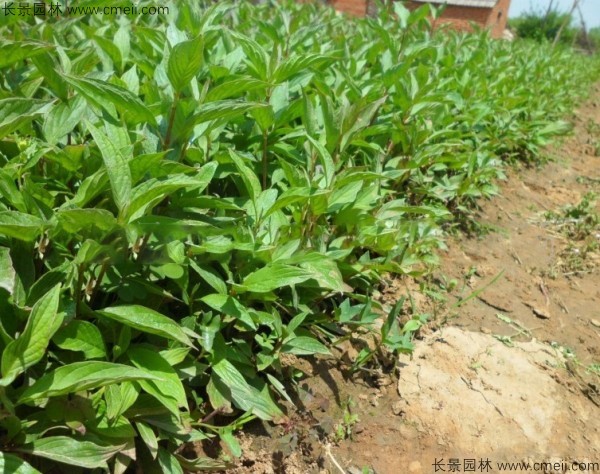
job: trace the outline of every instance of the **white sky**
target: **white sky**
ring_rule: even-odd
[[[514,17],[532,10],[537,11],[545,11],[549,4],[550,0],[512,0],[509,16]],[[600,0],[581,0],[581,7],[586,25],[588,28],[600,26]],[[554,0],[554,3],[560,11],[569,11],[574,0]],[[579,22],[579,15],[576,10],[575,15],[578,24]]]

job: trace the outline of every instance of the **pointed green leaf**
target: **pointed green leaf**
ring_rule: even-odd
[[[126,365],[100,361],[85,361],[62,366],[43,376],[30,387],[25,390],[18,402],[20,404],[41,398],[48,398],[85,390],[90,390],[121,382],[139,380],[160,380],[159,378],[145,371]]]
[[[64,79],[88,100],[99,107],[104,108],[110,115],[111,111],[106,104],[112,104],[126,117],[131,119],[134,123],[147,122],[154,124],[155,118],[152,112],[146,107],[142,101],[131,92],[124,88],[105,81],[89,78],[83,78],[64,75]]]
[[[48,102],[35,99],[23,98],[9,98],[0,100],[0,140],[4,137],[32,121],[37,115],[42,113],[44,108]]]
[[[32,215],[14,211],[2,211],[0,214],[0,234],[20,240],[31,241],[35,240],[42,232],[46,224],[43,220]]]
[[[108,470],[106,461],[125,447],[125,445],[112,445],[104,446],[88,441],[82,441],[72,438],[64,436],[54,436],[36,440],[17,449],[18,451],[35,456],[41,457],[65,464],[77,466],[89,469],[96,469],[100,468]]]
[[[138,330],[170,339],[178,341],[193,348],[193,343],[181,327],[173,320],[147,307],[136,305],[125,306],[111,307],[98,311],[98,314],[104,317],[115,320],[121,323]]]
[[[160,401],[167,399],[171,402],[165,405],[177,416],[179,416],[179,406],[189,411],[186,394],[178,374],[160,354],[144,347],[132,347],[127,351],[127,355],[131,362],[137,367],[160,378],[160,381],[144,380],[137,381],[143,390],[152,395]]]
[[[187,86],[193,78],[198,74],[203,63],[203,57],[204,41],[202,35],[190,40],[181,42],[175,45],[172,50],[169,57],[167,71],[168,78],[176,92],[179,92]]]
[[[229,152],[230,157],[234,163],[241,177],[249,196],[254,200],[259,196],[262,191],[262,188],[259,179],[252,169],[244,163],[244,161],[237,153],[230,149]]]
[[[185,474],[177,458],[172,454],[164,448],[158,447],[158,462],[164,474]]]
[[[101,130],[93,126],[91,123],[87,122],[87,127],[90,131],[101,153],[111,186],[111,189],[114,200],[120,212],[124,212],[124,210],[129,204],[131,197],[132,180],[129,167],[126,159],[122,154]]]
[[[10,249],[4,247],[0,247],[0,287],[12,294],[14,290],[16,273],[13,266],[12,260],[10,256]]]
[[[258,417],[264,420],[269,420],[276,419],[284,415],[274,402],[267,391],[260,391],[248,383],[238,369],[230,362],[224,359],[220,359],[217,363],[213,365],[212,370],[230,390],[236,404],[245,411],[250,411]]]
[[[44,356],[51,337],[59,327],[62,321],[62,315],[57,314],[59,301],[60,285],[56,285],[53,289],[47,292],[33,307],[22,334],[16,339],[8,344],[2,354],[1,366],[3,377],[0,381],[0,386],[5,386],[11,383],[17,376],[36,363]]]
[[[217,166],[217,162],[211,162],[202,167],[196,176],[179,175],[175,175],[160,179],[150,179],[137,186],[132,190],[131,201],[126,216],[126,221],[132,221],[137,219],[168,195],[182,188],[196,188],[199,194],[210,182],[215,172]]]
[[[20,458],[14,455],[0,452],[0,473],[7,474],[40,474],[40,472],[32,467],[26,462]]]
[[[312,272],[301,268],[282,264],[276,263],[264,267],[252,273],[245,278],[241,286],[244,290],[259,293],[269,292],[282,287],[298,284],[304,282],[312,277]]]
[[[66,326],[57,331],[52,340],[56,345],[62,349],[74,351],[82,351],[87,359],[102,358],[106,357],[106,350],[100,330],[93,324],[87,321],[73,320]]]
[[[331,354],[327,347],[315,338],[306,336],[299,336],[291,339],[283,344],[281,351],[285,353],[300,355],[327,354],[326,355]]]
[[[15,42],[4,39],[0,47],[0,69],[9,66],[16,66],[18,62],[27,59],[29,59],[45,52],[54,46],[50,44],[43,44],[31,42]]]
[[[206,98],[207,102],[217,101],[240,95],[246,92],[267,87],[269,84],[249,76],[241,76],[239,77],[231,77],[226,81],[210,89],[207,94]]]
[[[138,397],[139,393],[139,388],[135,386],[132,382],[125,382],[117,384],[112,384],[105,388],[104,395],[106,403],[106,415],[108,419],[112,421],[117,419],[128,409],[134,404]]]
[[[68,209],[57,212],[56,216],[62,228],[68,233],[73,234],[80,232],[82,230],[93,230],[105,232],[109,231],[114,228],[117,222],[112,213],[103,209]]]
[[[234,298],[225,294],[212,294],[204,297],[200,300],[212,308],[226,315],[236,318],[245,325],[252,329],[256,329],[257,325],[252,318],[246,307],[239,302]]]
[[[203,104],[199,107],[197,112],[193,116],[191,120],[194,124],[198,124],[213,120],[221,120],[226,121],[237,117],[252,109],[263,107],[267,107],[269,105],[253,102],[248,102],[237,100],[220,100]]]
[[[158,452],[158,440],[155,433],[153,429],[146,424],[142,422],[136,422],[135,424],[141,437],[145,443],[153,459],[156,459]]]
[[[76,97],[70,104],[59,102],[53,105],[49,113],[46,115],[42,129],[47,142],[52,145],[56,144],[58,140],[72,131],[81,121],[84,114],[87,109],[87,104],[82,98]]]

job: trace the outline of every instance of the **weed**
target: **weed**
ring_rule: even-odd
[[[351,438],[354,425],[358,423],[359,419],[358,415],[352,412],[352,407],[354,406],[354,402],[350,398],[342,404],[343,411],[342,418],[339,423],[335,426],[334,433],[334,441],[339,442],[345,439]]]
[[[566,238],[567,244],[560,254],[559,259],[555,266],[561,273],[566,275],[586,273],[592,271],[597,267],[599,258],[598,253],[600,246],[600,215],[597,204],[597,195],[590,191],[582,199],[580,203],[568,206],[558,212],[549,211],[545,215],[546,220],[562,235]]]

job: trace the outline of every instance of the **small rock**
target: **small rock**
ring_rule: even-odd
[[[493,332],[492,331],[486,327],[481,327],[480,330],[480,332],[484,334],[489,335]]]
[[[550,313],[546,310],[540,308],[534,307],[533,306],[532,310],[534,314],[538,317],[542,319],[549,319],[551,318]]]
[[[362,474],[363,471],[360,469],[354,466],[351,466],[351,467],[347,469],[348,474]]]
[[[392,411],[394,415],[399,416],[403,414],[404,410],[405,402],[401,400],[398,400],[392,404]]]
[[[551,317],[549,311],[546,309],[541,308],[530,303],[525,302],[526,307],[527,306],[531,309],[535,316],[542,319],[550,319]]]
[[[418,461],[413,461],[409,464],[408,469],[408,471],[411,473],[421,473],[422,471],[422,467],[420,462]]]
[[[591,323],[592,325],[598,328],[600,328],[600,321],[593,319],[592,318]]]
[[[379,375],[375,382],[378,387],[385,387],[391,385],[393,382],[392,378],[387,375]]]

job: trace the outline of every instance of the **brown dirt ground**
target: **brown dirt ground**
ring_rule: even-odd
[[[371,373],[362,378],[346,378],[343,363],[327,360],[297,362],[309,377],[301,383],[305,390],[298,403],[301,408],[282,426],[254,423],[239,437],[245,453],[232,474],[252,473],[325,474],[465,472],[470,459],[476,462],[474,472],[501,472],[496,462],[600,462],[600,378],[585,368],[600,361],[600,267],[597,254],[587,255],[593,266],[575,274],[561,267],[568,241],[544,218],[544,213],[578,203],[585,192],[600,191],[600,158],[596,156],[595,143],[600,141],[600,86],[594,90],[590,99],[573,115],[574,133],[547,153],[554,159],[542,168],[509,169],[508,180],[501,185],[501,195],[483,204],[477,220],[495,230],[483,236],[468,238],[463,235],[450,239],[438,273],[438,281],[455,279],[457,284],[445,307],[487,285],[502,271],[502,275],[487,289],[453,311],[447,311],[424,331],[412,357],[403,358],[397,374]],[[359,422],[352,423],[350,438],[335,442],[335,432],[345,413],[357,415]],[[415,283],[394,282],[381,298],[396,299]],[[478,462],[490,458],[492,469],[484,469]],[[444,471],[433,469],[435,460],[442,459]],[[417,292],[417,305],[429,305]],[[449,467],[450,458],[458,461],[459,469]],[[541,469],[537,472],[564,472],[560,469]],[[351,357],[356,350],[348,345],[346,355]]]

